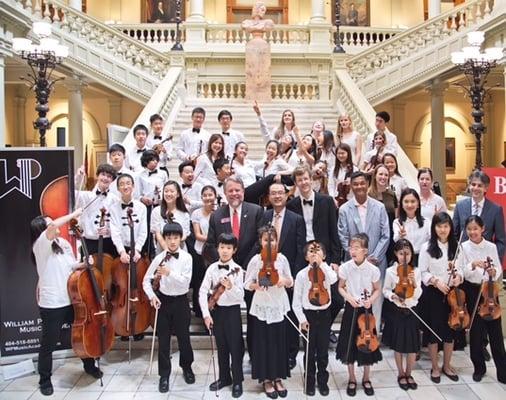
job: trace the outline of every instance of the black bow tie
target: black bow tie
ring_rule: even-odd
[[[179,254],[178,252],[172,253],[168,252],[168,254],[172,257],[176,258],[177,259],[179,258]]]
[[[150,176],[157,173],[159,171],[157,170],[153,170],[155,171],[150,171],[148,172],[148,176]]]
[[[222,187],[223,186],[223,182],[218,182],[218,187]]]
[[[121,205],[122,209],[124,209],[129,207],[133,208],[133,202],[131,202],[127,204],[122,203]]]
[[[137,153],[142,153],[147,149],[143,148],[145,149],[137,149]]]
[[[222,269],[229,270],[229,265],[226,265],[218,264],[218,269]]]
[[[101,195],[103,196],[107,196],[108,192],[107,191],[103,192],[101,192],[101,191],[97,189],[95,193],[96,193],[97,196]]]
[[[230,132],[222,132],[223,136],[224,135],[230,136]]]
[[[184,189],[187,188],[191,188],[192,186],[192,184],[182,184],[182,188]]]
[[[156,140],[161,140],[162,138],[161,134],[160,136],[155,135],[154,138]]]
[[[200,128],[192,128],[192,132],[199,133],[200,133]]]
[[[308,205],[313,206],[313,200],[309,200],[303,199],[303,205]]]

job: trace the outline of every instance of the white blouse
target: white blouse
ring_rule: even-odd
[[[232,164],[234,171],[235,176],[239,177],[243,182],[245,187],[249,186],[256,182],[256,178],[255,167],[253,162],[249,160],[245,160],[244,165],[238,162],[239,161],[234,161]]]
[[[202,154],[197,160],[196,166],[194,172],[195,181],[203,185],[203,186],[208,185],[214,185],[216,181],[216,175],[213,168],[213,163],[206,154]]]
[[[253,296],[251,307],[249,313],[257,318],[261,321],[264,321],[269,324],[283,321],[284,317],[290,309],[288,296],[284,287],[271,286],[264,290],[255,290]],[[244,288],[249,290],[252,283],[258,282],[258,274],[262,266],[262,261],[259,253],[252,258],[248,264],[245,279]],[[275,267],[280,277],[290,280],[289,288],[293,285],[289,263],[284,254],[278,253],[275,263]]]
[[[203,208],[199,208],[192,213],[191,218],[191,222],[198,224],[203,234],[206,235],[208,234],[210,215],[209,213],[206,217],[203,213]],[[195,240],[194,248],[197,254],[201,255],[202,253],[203,246],[205,242],[199,241],[200,240]]]
[[[421,273],[419,268],[414,268],[415,287],[413,297],[404,300],[405,305],[402,305],[398,299],[394,300],[391,298],[395,294],[394,289],[399,281],[399,277],[397,271],[398,264],[396,261],[391,267],[387,268],[383,288],[383,293],[384,297],[391,301],[397,306],[402,308],[409,307],[413,307],[417,305],[420,297],[422,293],[422,282]]]
[[[421,208],[421,213],[423,217],[428,219],[431,223],[433,217],[436,213],[443,212],[447,212],[447,207],[445,202],[443,198],[439,196],[432,192],[431,191],[431,195],[428,200],[424,199],[420,194]]]
[[[177,209],[172,211],[174,219],[174,221],[180,224],[183,230],[183,238],[185,239],[191,234],[190,227],[190,216],[188,212],[184,212]],[[153,208],[151,215],[151,222],[150,229],[151,233],[158,232],[163,235],[163,228],[167,222],[166,218],[162,217],[160,211],[160,206],[156,206],[158,207]],[[182,240],[181,245],[181,249],[187,250],[186,243]],[[157,245],[157,254],[163,249],[158,242]]]
[[[390,187],[395,193],[398,201],[400,201],[401,194],[404,189],[408,188],[408,186],[404,178],[399,175],[395,174],[389,178]]]
[[[486,261],[489,256],[492,261],[492,266],[496,272],[494,279],[496,281],[501,277],[502,266],[500,262],[496,245],[489,241],[482,239],[482,241],[477,244],[469,240],[462,243],[462,249],[457,260],[457,265],[463,269],[465,279],[470,282],[476,284],[480,284],[484,280],[488,280],[489,276],[482,268],[475,268],[473,271],[472,264],[473,261]]]
[[[360,302],[362,301],[364,290],[368,291],[369,296],[373,293],[373,283],[380,281],[380,269],[365,259],[362,264],[358,266],[353,260],[349,260],[340,266],[339,271],[339,279],[343,279],[346,283],[346,291],[356,300]]]
[[[420,251],[418,263],[418,268],[420,269],[423,283],[428,286],[431,279],[434,277],[448,284],[449,279],[448,262],[449,264],[448,255],[448,243],[443,243],[438,240],[438,245],[442,252],[442,257],[437,259],[432,257],[428,252],[429,241],[423,244]],[[455,267],[457,275],[463,278],[463,273],[457,262]]]
[[[355,165],[358,165],[360,161],[361,160],[357,159],[356,152],[360,135],[361,134],[356,131],[352,131],[350,136],[346,137],[342,134],[341,142],[348,144],[350,147],[352,155],[352,160]]]
[[[429,240],[430,236],[430,229],[431,223],[427,219],[423,218],[423,226],[419,227],[416,217],[411,219],[409,216],[403,224],[406,234],[404,238],[410,241],[413,247],[415,254],[419,254],[422,245]],[[394,242],[398,241],[401,237],[400,233],[401,227],[401,223],[398,217],[393,222],[393,238]]]
[[[271,162],[268,167],[264,169],[265,165],[265,158],[261,161],[257,162],[255,165],[255,171],[256,175],[262,177],[262,178],[272,174],[275,175],[281,172],[286,171],[290,171],[294,169],[283,159],[278,157]]]

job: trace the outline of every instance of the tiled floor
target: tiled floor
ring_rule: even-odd
[[[156,361],[153,366],[152,375],[149,375],[149,350],[137,350],[132,353],[132,359],[129,364],[127,353],[121,350],[114,350],[104,357],[101,365],[104,372],[103,387],[82,371],[80,360],[74,359],[56,360],[52,381],[56,392],[51,398],[57,400],[119,400],[216,399],[215,394],[208,390],[209,383],[213,381],[213,371],[209,350],[195,350],[195,361],[193,367],[196,377],[196,383],[192,385],[185,385],[178,363],[178,352],[174,353],[173,358],[174,371],[170,380],[170,391],[167,395],[158,393],[158,381]],[[497,382],[493,363],[488,363],[488,373],[481,383],[472,382],[473,369],[467,353],[457,352],[453,358],[453,364],[460,376],[459,382],[455,383],[443,376],[440,384],[434,384],[429,380],[430,362],[424,353],[413,374],[420,387],[415,391],[403,391],[397,386],[395,364],[392,351],[383,348],[383,361],[373,367],[371,378],[376,391],[375,398],[390,400],[404,399],[421,400],[502,400],[506,399],[506,386]],[[37,386],[38,376],[32,375],[6,382],[0,377],[0,400],[11,400],[40,399],[45,397],[40,395]],[[330,354],[329,369],[331,373],[329,384],[331,391],[327,398],[334,400],[348,397],[345,392],[347,378],[346,367],[335,360],[333,350]],[[302,391],[302,354],[298,354],[298,365],[292,372],[292,377],[284,382],[289,392],[288,399],[302,399],[306,397]],[[245,355],[244,368],[246,377],[242,399],[266,399],[259,384],[250,378],[250,366]],[[230,388],[223,388],[218,395],[222,399],[231,399]],[[356,399],[370,399],[359,388]],[[360,381],[360,372],[357,377]]]

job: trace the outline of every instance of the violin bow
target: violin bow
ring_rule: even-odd
[[[213,368],[214,382],[217,382],[216,369],[215,359],[214,352],[214,343],[213,338],[214,334],[212,326],[210,326],[209,330],[209,334],[211,345],[211,356]],[[215,397],[217,398],[219,397],[218,388],[217,389],[215,392]]]
[[[347,347],[346,358],[345,357],[347,363],[349,363],[349,357],[351,349],[351,345],[353,337],[353,331],[354,333],[357,317],[357,308],[354,308],[353,310],[352,323],[350,329]]]
[[[158,318],[159,310],[159,306],[155,308],[155,316],[154,320],[153,333],[151,346],[150,363],[149,371],[149,375],[151,375],[152,371],[153,362],[154,350],[156,334]]]
[[[461,243],[463,238],[464,230],[462,230],[459,239],[458,244],[456,249],[455,254],[452,261],[451,260],[452,266],[452,270],[455,270],[455,263],[459,254],[461,250]],[[449,285],[451,280],[452,274],[453,271],[451,271],[449,275],[449,277],[447,285]]]
[[[410,310],[413,315],[430,331],[442,344],[443,342],[443,341],[439,335],[421,318],[418,313],[417,313],[412,309],[413,308],[408,306],[403,303],[406,307],[409,311]]]

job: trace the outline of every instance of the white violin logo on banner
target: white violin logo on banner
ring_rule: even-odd
[[[16,164],[19,171],[18,176],[9,176],[6,159],[0,159],[0,179],[2,180],[2,184],[0,187],[0,200],[14,190],[18,191],[30,199],[32,199],[32,181],[36,179],[41,175],[42,169],[41,165],[37,160],[29,158],[17,159]]]

